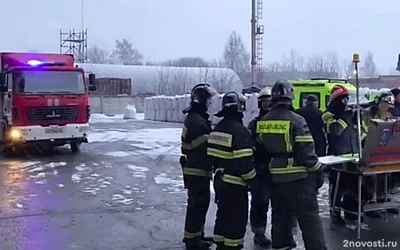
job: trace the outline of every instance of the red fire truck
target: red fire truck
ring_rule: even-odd
[[[12,150],[22,145],[28,145],[50,147],[60,146],[70,144],[72,152],[79,152],[81,143],[86,143],[89,130],[90,107],[88,93],[96,89],[95,84],[95,75],[90,73],[86,83],[84,70],[76,66],[72,55],[56,54],[22,53],[0,53],[0,117],[1,123],[0,138],[1,146],[7,151]]]

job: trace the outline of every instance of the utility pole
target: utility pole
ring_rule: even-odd
[[[84,0],[81,0],[81,30],[83,33],[84,29]]]
[[[251,12],[251,69],[252,81],[251,79],[252,86],[255,86],[257,81],[257,50],[256,45],[257,29],[256,10],[256,0],[252,0],[251,7],[252,11]]]

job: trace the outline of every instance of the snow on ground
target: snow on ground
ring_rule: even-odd
[[[91,114],[90,121],[90,123],[106,123],[123,122],[127,122],[132,121],[129,119],[123,119],[123,114],[110,115],[100,114]],[[136,120],[144,120],[144,113],[137,113],[136,116]]]
[[[93,132],[89,134],[89,143],[104,142],[108,142],[125,141],[132,142],[131,146],[136,147],[139,152],[148,155],[153,155],[156,157],[161,154],[176,155],[180,155],[180,144],[181,128],[158,128],[156,129],[138,129],[130,131],[124,131],[112,130],[97,132]],[[114,152],[113,155],[116,156],[121,156],[121,153]]]

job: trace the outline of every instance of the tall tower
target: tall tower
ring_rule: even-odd
[[[259,74],[262,69],[263,63],[263,41],[264,27],[261,23],[263,16],[263,0],[257,0],[257,5],[256,24],[256,29],[257,27],[256,34],[256,40],[257,58],[256,56],[257,64],[257,70]]]
[[[77,32],[75,30],[71,30],[67,32],[62,32],[64,31],[60,30],[60,53],[63,54],[73,54],[77,63],[85,63],[87,60],[87,30],[84,30]]]
[[[262,0],[252,0],[252,6],[251,29],[251,66],[252,82],[252,86],[257,85],[257,76],[259,76],[262,74],[259,74],[262,68],[263,62],[263,41],[262,36],[264,32],[264,27],[260,24],[261,22],[263,11],[263,4]]]

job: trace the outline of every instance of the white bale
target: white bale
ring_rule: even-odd
[[[179,104],[181,97],[181,96],[176,95],[178,96],[175,96],[173,103],[173,121],[175,122],[179,122],[180,120],[180,116],[179,112],[180,112],[179,108]]]
[[[251,114],[251,108],[250,101],[251,95],[249,94],[247,94],[245,95],[247,99],[246,102],[246,110],[243,115],[243,123],[246,127],[247,126],[250,120]]]
[[[167,98],[167,118],[166,120],[170,122],[171,122],[175,121],[173,119],[173,109],[175,98],[175,97],[170,96],[168,97]]]
[[[155,97],[151,97],[150,100],[150,105],[149,116],[149,120],[153,120],[154,121],[156,117],[156,100],[155,102],[156,98]]]
[[[160,120],[158,121],[167,121],[167,98],[166,96],[162,96],[160,99],[160,111],[161,109],[160,116]]]
[[[249,109],[251,112],[258,111],[258,95],[259,94],[256,93],[252,94],[249,98]]]
[[[156,107],[155,105],[156,109],[155,107],[156,112],[155,121],[161,121],[162,114],[161,101],[161,96],[157,96],[156,99]]]
[[[190,103],[190,94],[187,94],[183,96],[180,103],[180,122],[183,122],[185,120],[186,116],[186,114],[182,114],[184,113],[182,111],[188,107]]]
[[[133,105],[127,105],[124,111],[123,118],[124,119],[136,119],[136,113],[137,115],[136,107]]]
[[[151,102],[151,97],[146,98],[147,100],[147,105],[145,102],[145,109],[144,107],[145,113],[145,120],[150,120],[150,116]]]
[[[144,98],[144,120],[148,120],[148,115],[149,115],[148,111],[149,107],[149,100],[148,98]]]
[[[259,112],[258,109],[258,94],[254,93],[255,94],[249,94],[247,95],[246,110],[243,122],[245,126],[248,126],[249,122],[257,116]]]
[[[210,111],[209,111],[212,124],[214,125],[218,123],[223,118],[219,118],[214,115],[219,112],[222,108],[222,99],[224,95],[222,94],[218,94],[220,95],[215,95],[212,100],[212,104],[210,107]]]

